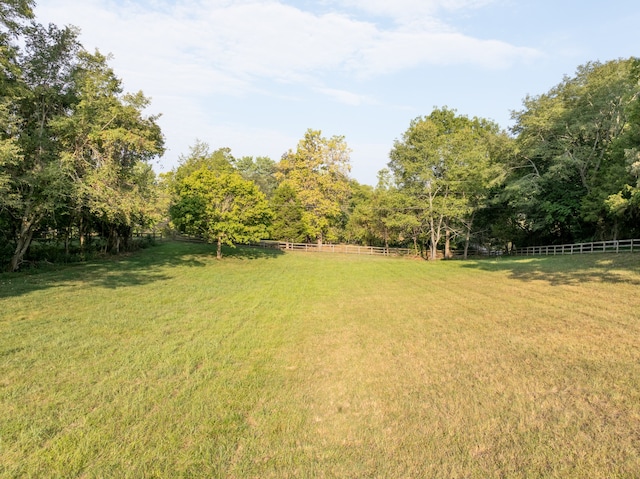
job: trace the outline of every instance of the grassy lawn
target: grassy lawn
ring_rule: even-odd
[[[453,478],[534,477],[640,477],[640,254],[502,259],[429,263],[403,259],[236,250],[222,261],[216,261],[214,246],[167,243],[126,257],[28,274],[0,275],[0,477],[227,477],[231,478],[334,477],[449,477]]]

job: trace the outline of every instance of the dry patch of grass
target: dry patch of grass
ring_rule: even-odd
[[[245,250],[218,263],[205,246],[167,244],[116,263],[99,263],[35,275],[1,276],[0,301],[0,476],[135,477],[634,477],[640,475],[640,303],[640,255],[508,259],[430,264],[382,258],[293,254],[273,255]]]

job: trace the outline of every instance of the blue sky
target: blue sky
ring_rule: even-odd
[[[362,183],[375,184],[377,172],[386,165],[394,140],[401,137],[412,119],[429,114],[434,107],[449,106],[462,114],[492,119],[507,129],[510,125],[510,111],[520,109],[524,96],[543,94],[582,64],[640,55],[640,2],[629,0],[592,1],[560,0],[168,0],[39,0],[35,11],[38,22],[79,26],[84,47],[114,55],[111,64],[129,92],[141,90],[153,100],[148,113],[159,113],[168,151],[154,166],[157,172],[169,170],[198,138],[214,148],[230,147],[234,156],[268,156],[277,161],[288,149],[294,149],[308,128],[322,130],[324,136],[342,135],[351,149],[352,176]]]

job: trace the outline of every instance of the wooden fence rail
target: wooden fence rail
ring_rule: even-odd
[[[340,244],[295,243],[291,243],[275,241],[268,241],[264,240],[253,244],[251,246],[289,251],[299,251],[349,254],[372,255],[395,256],[407,256],[414,255],[413,249],[405,248],[390,248],[367,246]]]
[[[163,235],[162,232],[136,232],[131,235],[135,238],[160,239],[163,239]]]
[[[627,240],[617,240],[596,242],[545,246],[534,246],[515,249],[514,254],[523,256],[544,255],[588,254],[593,253],[621,253],[626,252],[631,253],[636,252],[640,252],[640,239],[631,239]]]

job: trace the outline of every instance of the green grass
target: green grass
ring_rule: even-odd
[[[640,255],[595,255],[429,263],[403,259],[236,250],[222,261],[216,261],[213,246],[168,243],[116,260],[96,262],[26,274],[0,275],[0,477],[229,477],[233,478],[328,477],[580,477],[640,477]]]

